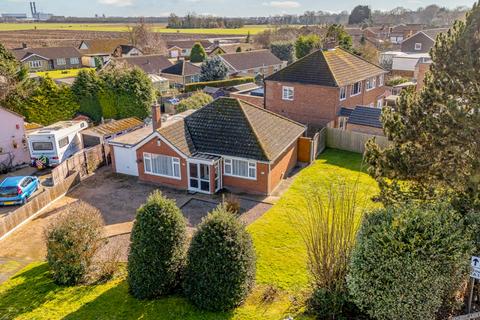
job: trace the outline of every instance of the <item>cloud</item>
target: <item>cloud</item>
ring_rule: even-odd
[[[269,6],[274,8],[287,9],[297,8],[301,6],[299,2],[295,1],[271,1],[269,2],[264,2],[263,5],[265,6]]]
[[[99,3],[107,5],[111,5],[119,7],[124,7],[133,5],[133,1],[135,0],[98,0]]]

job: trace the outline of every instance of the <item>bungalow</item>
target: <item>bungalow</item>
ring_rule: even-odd
[[[191,50],[196,43],[200,43],[204,48],[208,52],[214,49],[216,46],[215,44],[207,40],[172,40],[167,42],[167,46],[168,56],[171,58],[185,58],[190,56]]]
[[[219,56],[223,62],[228,67],[230,76],[239,76],[248,75],[255,76],[259,75],[268,76],[275,72],[279,71],[287,65],[287,62],[279,59],[268,50],[257,50],[251,51],[224,54]]]
[[[82,54],[74,47],[43,47],[39,48],[25,48],[12,50],[12,52],[18,61],[28,67],[30,71],[34,72],[41,71],[62,70],[82,67],[81,58]]]
[[[179,119],[162,124],[159,106],[153,106],[153,129],[147,137],[132,137],[133,143],[126,140],[127,136],[112,140],[114,171],[138,175],[140,180],[189,191],[212,194],[224,188],[234,191],[258,194],[270,194],[281,181],[297,163],[297,144],[300,137],[304,135],[306,128],[300,124],[238,99],[221,98]],[[123,169],[128,166],[128,171]]]
[[[195,64],[188,61],[180,60],[175,64],[162,70],[161,75],[166,78],[170,80],[170,82],[178,85],[183,86],[190,83],[199,82],[200,80],[200,74],[201,68]]]
[[[24,117],[10,110],[0,107],[0,171],[4,168],[8,168],[30,162],[30,155],[28,150],[28,146],[26,142]]]
[[[91,67],[98,67],[98,63],[103,65],[109,61],[111,57],[129,57],[142,55],[142,52],[134,46],[130,45],[128,40],[122,39],[94,39],[90,40],[83,40],[80,44],[78,48],[82,55],[82,61],[84,65]]]
[[[170,67],[172,64],[169,59],[162,55],[142,55],[138,56],[132,56],[119,58],[115,58],[115,62],[124,63],[130,66],[134,66],[138,67],[143,70],[147,74],[160,75],[163,69]]]
[[[388,72],[382,68],[340,48],[328,50],[317,50],[265,79],[265,108],[294,120],[313,127],[322,127],[335,120],[341,106],[352,107],[358,105],[365,105],[371,107],[381,107],[385,96],[384,75]]]
[[[381,115],[382,109],[377,108],[373,108],[362,106],[356,106],[353,108],[348,108],[342,107],[339,112],[338,117],[338,127],[343,130],[356,132],[375,135],[382,136],[384,135],[383,126],[380,119]]]

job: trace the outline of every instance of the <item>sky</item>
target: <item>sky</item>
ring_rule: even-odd
[[[36,0],[37,11],[51,13],[58,15],[91,17],[96,14],[110,16],[167,16],[172,12],[181,16],[188,12],[193,12],[200,14],[235,17],[242,16],[264,16],[280,14],[300,14],[308,10],[338,12],[345,10],[350,11],[357,4],[369,5],[373,9],[388,10],[401,5],[406,8],[413,9],[426,6],[433,3],[451,8],[462,6],[472,7],[474,0],[404,0],[399,2],[390,0],[370,0],[359,3],[358,0],[345,0],[339,1],[323,0],[201,0]],[[30,13],[29,0],[0,0],[0,13]]]

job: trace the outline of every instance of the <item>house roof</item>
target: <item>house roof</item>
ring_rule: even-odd
[[[258,50],[254,51],[248,51],[236,53],[229,53],[221,55],[220,56],[226,63],[234,69],[239,71],[267,66],[282,64],[282,61],[274,55],[268,50]]]
[[[170,49],[174,47],[177,47],[181,49],[191,49],[196,43],[200,43],[205,49],[208,48],[213,45],[213,43],[207,40],[169,40],[171,41],[167,41],[167,48]]]
[[[380,118],[381,116],[382,109],[362,106],[356,106],[351,113],[348,119],[348,124],[353,124],[367,126],[377,128],[383,128]]]
[[[351,114],[353,110],[354,109],[343,107],[341,107],[340,110],[339,110],[337,115],[341,117],[349,117]]]
[[[88,135],[90,134],[103,135],[101,136],[115,134],[127,130],[129,130],[140,127],[143,127],[144,125],[143,121],[135,117],[126,118],[118,120],[114,120],[110,122],[102,124],[101,125],[84,130],[82,133]]]
[[[116,58],[115,60],[120,62],[124,62],[132,66],[136,66],[142,69],[145,73],[150,74],[156,74],[160,73],[164,69],[169,67],[173,64],[165,56],[161,55],[143,55],[141,56],[136,56],[120,58]]]
[[[192,63],[187,61],[182,60],[177,63],[173,65],[162,70],[162,73],[177,75],[185,76],[199,74],[201,69],[200,67]]]
[[[125,39],[93,39],[87,40],[82,41],[88,46],[88,49],[83,49],[79,51],[85,54],[103,54],[108,55],[112,54],[117,47],[121,45],[126,45],[130,42]]]
[[[422,30],[417,32],[411,36],[405,39],[404,42],[412,38],[421,33],[425,34],[427,37],[434,41],[436,40],[437,35],[441,33],[446,32],[450,29],[447,28],[437,28],[433,29],[428,29]]]
[[[331,50],[318,50],[308,55],[266,78],[265,81],[272,81],[293,82],[326,86],[332,87],[341,86],[354,83],[376,75],[387,73],[384,69],[357,56],[347,51],[337,47]]]
[[[219,98],[182,119],[158,130],[161,135],[182,152],[188,156],[192,156],[199,153],[237,157],[262,161],[273,161],[305,131],[305,127],[298,123],[271,112],[238,99],[223,97]]]
[[[37,55],[47,60],[51,59],[64,58],[76,57],[81,58],[81,53],[74,47],[42,47],[38,48],[29,48],[12,50],[12,52],[19,61],[21,61],[27,58],[32,55]]]

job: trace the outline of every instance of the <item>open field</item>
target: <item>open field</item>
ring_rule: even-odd
[[[0,31],[31,30],[65,30],[88,31],[99,31],[120,32],[124,32],[128,31],[128,24],[87,24],[77,23],[79,24],[71,23],[0,23]],[[165,33],[203,34],[208,35],[247,35],[249,31],[251,35],[256,34],[270,27],[267,26],[253,25],[248,25],[244,27],[236,29],[215,28],[209,29],[168,29],[165,24],[154,24],[153,28],[156,32]]]
[[[248,231],[252,234],[257,255],[257,284],[253,292],[242,306],[230,312],[222,313],[213,313],[200,311],[191,305],[183,298],[176,296],[150,301],[140,301],[130,297],[124,273],[115,279],[102,284],[70,287],[61,287],[54,284],[49,275],[47,265],[43,262],[36,262],[28,266],[12,278],[0,286],[0,313],[7,319],[158,319],[158,318],[175,320],[180,319],[284,319],[289,315],[299,319],[310,319],[302,315],[305,293],[308,289],[308,277],[306,267],[306,251],[301,238],[292,222],[292,214],[299,215],[305,214],[299,205],[304,186],[313,183],[327,190],[329,185],[344,181],[357,184],[359,195],[369,198],[378,191],[375,181],[362,170],[362,155],[331,149],[327,149],[315,163],[301,171],[296,177],[291,186],[271,209],[248,227]],[[279,289],[272,300],[265,299],[265,294],[272,287]],[[374,206],[371,202],[366,201],[368,207]]]

